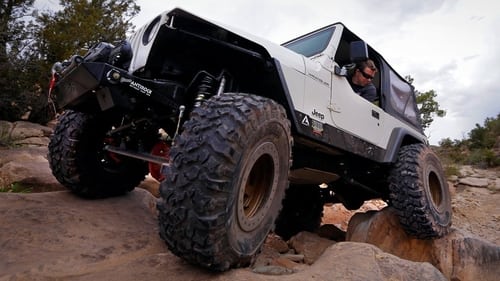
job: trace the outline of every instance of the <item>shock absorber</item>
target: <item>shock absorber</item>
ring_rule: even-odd
[[[216,83],[217,81],[215,77],[206,72],[200,72],[199,75],[203,75],[202,76],[197,86],[196,98],[195,99],[194,107],[199,107],[205,99],[215,94],[216,88]]]

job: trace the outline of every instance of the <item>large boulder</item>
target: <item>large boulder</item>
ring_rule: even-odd
[[[0,187],[11,187],[14,183],[33,191],[44,191],[59,190],[63,188],[52,175],[47,162],[47,146],[49,142],[49,137],[53,131],[51,128],[37,124],[23,121],[12,122],[4,121],[0,121]]]
[[[62,185],[58,182],[52,174],[47,161],[47,147],[16,147],[16,148],[0,150],[0,186],[9,186],[13,184],[18,184],[35,192],[61,190],[63,189]]]
[[[448,280],[437,269],[427,262],[413,262],[399,258],[394,255],[384,252],[375,246],[363,243],[344,242],[340,242],[328,248],[318,261],[313,264],[310,271],[313,275],[305,275],[303,280],[367,280],[376,281],[401,280],[410,281]]]
[[[23,121],[10,122],[6,121],[0,121],[0,133],[1,141],[7,144],[17,145],[18,146],[22,145],[27,146],[47,146],[49,142],[49,138],[53,131],[53,129],[49,127],[34,123]]]
[[[354,215],[349,222],[347,237],[348,241],[369,243],[378,247],[382,250],[407,260],[431,263],[445,275],[448,279],[460,281],[471,280],[497,280],[500,275],[500,247],[489,242],[457,229],[452,228],[452,232],[443,238],[432,240],[421,240],[408,236],[400,226],[398,218],[393,209],[389,207],[377,212],[358,213]]]

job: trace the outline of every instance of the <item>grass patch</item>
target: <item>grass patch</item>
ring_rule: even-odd
[[[445,165],[444,166],[444,170],[446,177],[447,177],[454,176],[452,175],[458,176],[460,175],[460,171],[458,167],[456,165],[452,164],[447,164]]]
[[[30,193],[32,192],[32,188],[26,186],[20,183],[15,182],[17,183],[12,183],[5,186],[0,186],[0,193]]]

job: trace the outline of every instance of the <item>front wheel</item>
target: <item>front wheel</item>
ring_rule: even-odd
[[[269,99],[257,96],[241,94],[226,94],[208,99],[201,107],[195,109],[183,126],[183,132],[176,140],[170,154],[171,164],[166,173],[166,180],[160,184],[161,198],[158,203],[160,234],[172,252],[192,263],[217,271],[223,271],[233,267],[248,265],[259,250],[273,226],[282,204],[282,200],[288,185],[288,174],[291,163],[291,151],[292,141],[289,122],[283,107]]]
[[[147,172],[147,165],[141,161],[116,155],[104,150],[105,144],[113,144],[119,140],[106,136],[106,132],[113,128],[113,116],[98,116],[71,110],[67,110],[60,117],[48,147],[48,156],[49,164],[53,174],[58,181],[73,192],[83,197],[91,198],[108,197],[122,194],[132,190],[143,180]]]
[[[448,233],[452,220],[451,198],[449,190],[440,161],[434,152],[429,147],[422,144],[413,144],[402,147],[397,160],[390,174],[389,180],[390,198],[390,203],[394,207],[402,225],[407,233],[421,239],[428,239],[436,237],[441,237]]]

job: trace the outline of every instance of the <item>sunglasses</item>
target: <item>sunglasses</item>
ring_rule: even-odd
[[[373,80],[374,78],[375,77],[368,74],[363,71],[358,69],[360,73],[361,73],[363,77],[369,80]]]

